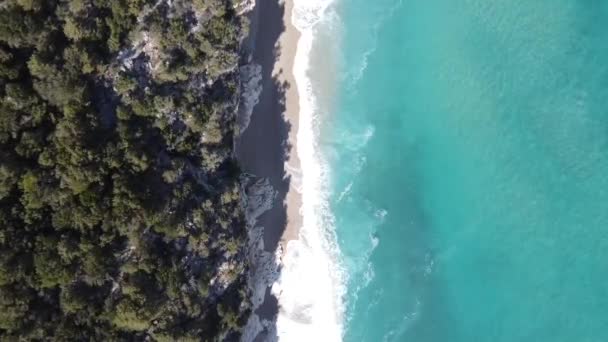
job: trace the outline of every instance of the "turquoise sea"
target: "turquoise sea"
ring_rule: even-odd
[[[320,119],[318,146],[328,168],[329,205],[345,286],[342,334],[344,341],[469,342],[479,341],[608,342],[608,0],[342,0],[331,5],[325,25],[335,30],[334,99]]]

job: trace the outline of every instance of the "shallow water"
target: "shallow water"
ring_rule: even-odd
[[[318,229],[335,229],[340,254],[335,267],[342,267],[347,292],[344,298],[343,332],[345,341],[608,341],[608,260],[605,255],[608,245],[608,25],[608,2],[560,0],[517,1],[445,0],[345,0],[335,4],[334,30],[339,26],[341,51],[337,54],[337,100],[321,114],[318,152],[327,164],[329,201],[332,217],[331,226]]]

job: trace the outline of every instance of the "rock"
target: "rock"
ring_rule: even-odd
[[[241,15],[246,14],[250,12],[254,9],[256,4],[255,0],[242,0],[234,3],[234,8],[238,15]]]
[[[241,179],[242,190],[244,195],[242,204],[246,214],[249,243],[248,249],[249,271],[248,284],[251,294],[252,313],[243,331],[241,341],[248,342],[256,341],[265,336],[262,340],[266,341],[272,336],[277,336],[273,333],[274,323],[265,319],[261,320],[255,312],[264,301],[266,290],[278,280],[281,252],[280,245],[275,253],[265,251],[263,238],[264,228],[256,225],[258,219],[263,213],[272,208],[277,192],[266,178],[259,178],[249,175],[244,175]]]
[[[241,96],[238,111],[237,122],[239,129],[239,134],[242,134],[248,126],[253,112],[254,107],[258,104],[260,95],[262,91],[262,69],[260,65],[252,62],[242,66],[239,69],[241,81]]]
[[[257,178],[251,175],[243,175],[241,178],[241,184],[244,196],[242,198],[243,202],[242,205],[245,211],[247,223],[250,228],[256,225],[257,220],[263,213],[272,208],[274,200],[277,195],[277,191],[272,186],[268,178]]]

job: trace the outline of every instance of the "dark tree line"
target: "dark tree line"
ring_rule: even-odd
[[[0,340],[131,340],[184,341],[235,339],[248,313],[245,264],[246,233],[240,205],[239,170],[231,157],[238,76],[236,70],[242,25],[230,0],[7,0],[0,3]]]

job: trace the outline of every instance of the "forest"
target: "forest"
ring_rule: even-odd
[[[4,0],[0,7],[0,340],[107,341],[216,341],[237,339],[249,312],[246,255],[247,236],[241,204],[240,171],[232,155],[238,90],[239,43],[246,27],[230,0]]]

